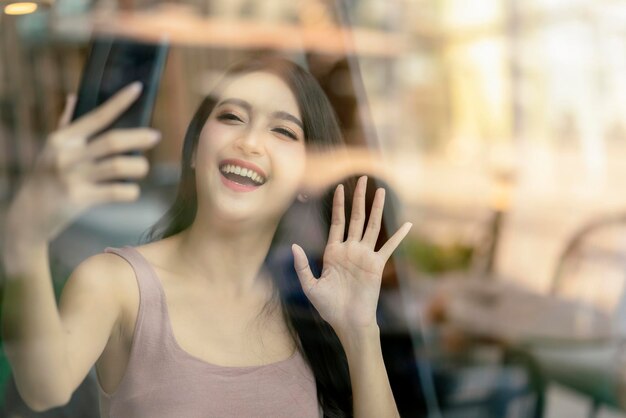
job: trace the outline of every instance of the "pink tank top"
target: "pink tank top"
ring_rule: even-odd
[[[316,386],[313,373],[298,350],[287,359],[270,364],[257,366],[227,367],[208,363],[184,351],[177,343],[171,327],[164,291],[154,269],[135,247],[126,246],[122,248],[106,248],[105,252],[117,254],[128,262],[134,270],[138,284],[140,301],[127,369],[119,385],[112,394],[106,394],[99,384],[101,418],[123,418],[207,418],[228,417],[317,418],[323,415],[318,403]]]

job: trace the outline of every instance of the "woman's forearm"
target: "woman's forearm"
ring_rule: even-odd
[[[353,395],[354,418],[400,418],[391,388],[382,355],[380,339],[380,331],[377,325],[361,330],[352,330],[337,333],[347,356]]]
[[[66,362],[65,337],[56,301],[49,267],[48,244],[44,241],[25,241],[15,234],[9,234],[3,249],[3,258],[6,276],[4,284],[2,303],[2,332],[3,348],[11,365],[20,394],[31,408],[41,410],[67,402],[68,395],[66,374],[68,373]]]

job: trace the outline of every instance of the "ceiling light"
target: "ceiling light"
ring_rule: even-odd
[[[36,3],[32,2],[17,2],[15,3],[10,3],[4,7],[4,13],[10,15],[19,15],[28,14],[36,11],[38,7]]]
[[[3,7],[4,13],[8,15],[23,15],[33,13],[41,7],[46,8],[51,6],[54,0],[37,0],[29,1],[9,0],[11,1],[2,0],[0,3]]]

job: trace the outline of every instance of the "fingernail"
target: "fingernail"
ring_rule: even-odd
[[[154,142],[158,142],[161,138],[162,136],[160,131],[156,130],[153,130],[151,136],[151,140]]]
[[[140,81],[136,81],[130,84],[132,85],[129,86],[129,90],[134,93],[137,93],[141,91],[143,86],[141,82]]]

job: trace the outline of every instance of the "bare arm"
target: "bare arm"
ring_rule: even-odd
[[[356,332],[337,334],[346,353],[348,363],[353,395],[353,410],[355,418],[375,417],[380,418],[400,418],[392,392],[382,355],[382,350],[380,340],[380,332],[378,327],[373,327]]]
[[[49,137],[32,173],[27,177],[9,209],[2,253],[7,279],[4,285],[2,331],[7,357],[12,367],[19,392],[29,406],[38,411],[65,404],[103,350],[120,312],[120,306],[114,284],[106,274],[106,254],[91,258],[79,266],[69,279],[58,307],[55,300],[48,260],[48,243],[83,211],[100,203],[135,200],[140,195],[137,183],[108,182],[119,178],[139,179],[148,172],[148,161],[142,156],[125,156],[120,154],[132,150],[143,150],[155,145],[158,138],[155,131],[147,129],[110,130],[88,142],[89,137],[108,125],[138,97],[139,89],[126,88],[100,107],[69,125],[65,124]]]
[[[25,402],[32,408],[39,411],[67,403],[103,350],[113,327],[120,315],[120,303],[116,295],[114,277],[105,277],[106,267],[103,263],[104,255],[95,256],[82,263],[73,273],[67,282],[58,309],[56,303],[49,268],[46,242],[38,245],[30,245],[19,256],[30,262],[20,267],[14,262],[5,289],[3,308],[3,339],[5,352],[11,364],[18,389]]]

